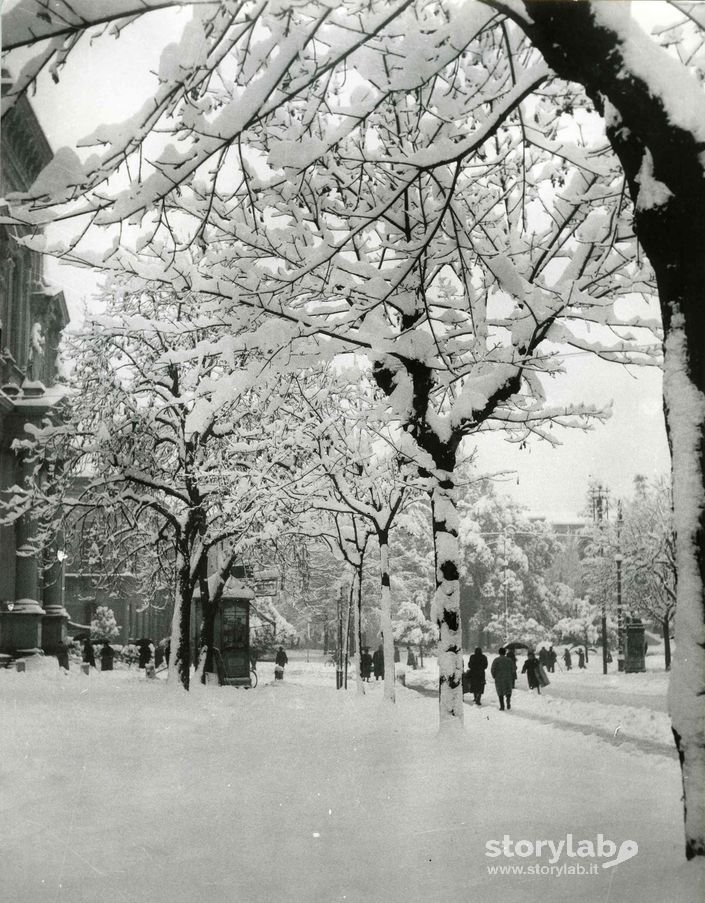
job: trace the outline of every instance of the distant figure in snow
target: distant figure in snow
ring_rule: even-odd
[[[373,655],[373,669],[375,680],[383,679],[385,670],[384,665],[384,656],[383,647],[381,643]]]
[[[578,658],[578,669],[585,669],[586,665],[585,664],[585,656],[584,652],[581,647],[577,652]]]
[[[100,653],[101,665],[101,671],[113,670],[113,662],[115,653],[113,649],[107,641],[105,641],[102,646]]]
[[[517,672],[516,651],[512,648],[506,651],[505,649],[507,658],[511,661],[512,665],[513,673],[513,688],[516,684]]]
[[[551,674],[555,672],[555,667],[557,659],[557,655],[552,645],[551,645],[548,651],[548,670]]]
[[[548,651],[545,647],[541,647],[539,651],[539,660],[540,664],[547,668],[549,662]]]
[[[506,654],[506,649],[503,647],[499,649],[498,655],[493,661],[491,667],[491,675],[495,682],[495,686],[499,702],[500,710],[505,710],[505,699],[507,710],[511,709],[511,698],[514,679],[514,666],[511,660]]]
[[[569,650],[566,649],[563,656],[566,669],[569,672],[572,668],[572,658]]]
[[[84,641],[82,657],[83,662],[88,664],[95,669],[96,665],[95,656],[93,646],[89,637]]]
[[[281,645],[278,649],[275,659],[275,679],[282,680],[284,675],[284,669],[288,661],[288,656]]]
[[[536,688],[538,693],[541,694],[540,661],[536,657],[533,651],[529,651],[528,656],[522,668],[522,673],[526,673],[528,685],[530,690]]]
[[[473,695],[474,701],[477,706],[481,705],[481,697],[485,689],[486,679],[485,674],[488,664],[487,658],[482,652],[481,647],[476,647],[475,651],[470,657],[468,663],[469,687],[470,691]]]
[[[368,647],[365,646],[361,654],[360,665],[360,676],[363,681],[369,681],[371,676],[373,660]]]
[[[70,669],[69,660],[69,650],[71,644],[65,640],[61,642],[60,641],[57,652],[57,658],[59,666],[60,667],[67,671]]]
[[[138,668],[143,669],[151,662],[152,656],[152,649],[151,644],[145,643],[140,643],[139,649]]]

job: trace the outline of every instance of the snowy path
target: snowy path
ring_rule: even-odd
[[[275,684],[263,663],[258,689],[206,688],[187,695],[161,681],[146,681],[133,671],[85,676],[76,672],[0,673],[0,869],[3,902],[22,903],[273,903],[427,903],[431,900],[564,903],[688,901],[702,898],[702,871],[683,864],[679,769],[675,760],[605,743],[593,737],[487,706],[467,712],[465,729],[439,733],[436,701],[400,686],[395,707],[383,702],[381,685],[371,685],[365,697],[332,688],[331,671],[292,663],[284,681]],[[593,873],[498,873],[489,869],[497,865],[549,867],[545,849],[534,859],[488,858],[488,844],[507,835],[518,841],[608,838],[617,844],[638,843],[638,855],[606,871],[596,858]],[[525,692],[516,703],[531,716],[532,698]],[[556,865],[585,865],[565,856]]]
[[[631,747],[644,753],[677,758],[677,753],[673,745],[649,739],[645,737],[627,736],[620,728],[614,729],[602,727],[593,723],[581,723],[576,721],[562,720],[559,713],[548,714],[538,711],[532,702],[528,710],[521,704],[535,698],[520,690],[513,695],[514,705],[510,713],[505,713],[507,717],[533,720],[563,730],[568,730],[600,739],[618,748]],[[437,698],[437,691],[424,686],[413,686],[409,688],[426,696]],[[484,697],[485,701],[480,708],[480,713],[489,709],[499,711],[498,706],[487,701],[489,697]],[[477,709],[473,702],[466,697],[464,703],[473,710]]]
[[[550,676],[553,683],[543,691],[548,695],[566,699],[579,699],[587,701],[597,701],[612,704],[646,708],[656,711],[667,713],[667,699],[663,687],[654,692],[647,692],[643,690],[621,689],[614,685],[612,676],[594,675],[590,674],[587,681],[581,682],[582,674],[575,675],[576,679],[572,679],[573,674],[559,674]],[[627,683],[633,675],[625,675],[624,679]],[[607,681],[605,685],[600,686],[598,680]]]

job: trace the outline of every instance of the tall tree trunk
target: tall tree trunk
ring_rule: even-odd
[[[192,596],[191,587],[191,573],[189,557],[178,547],[177,552],[176,571],[177,579],[176,583],[174,611],[171,632],[171,654],[169,668],[170,677],[174,676],[185,689],[189,690],[191,656],[190,649],[191,607]]]
[[[211,599],[207,575],[207,560],[204,556],[199,569],[199,585],[201,605],[201,621],[199,633],[198,646],[194,653],[197,666],[201,664],[199,660],[202,648],[206,650],[205,661],[202,665],[201,676],[201,683],[205,684],[207,679],[205,674],[218,672],[214,658],[214,638],[215,618],[217,607],[216,601]]]
[[[601,4],[524,0],[531,19],[525,21],[517,7],[509,11],[560,76],[583,84],[599,111],[607,110],[607,135],[622,164],[634,204],[636,231],[655,271],[664,330],[664,396],[666,424],[672,456],[677,572],[676,648],[669,693],[673,732],[681,764],[684,795],[685,857],[705,856],[705,347],[705,177],[700,138],[674,115],[661,97],[627,59],[622,36],[596,18]],[[660,60],[654,59],[649,64],[656,68]],[[644,182],[645,196],[639,196]]]
[[[358,695],[365,695],[365,685],[361,673],[362,637],[362,571],[361,567],[356,567],[355,571],[355,575],[351,592],[355,592],[354,605],[354,629],[356,640],[356,651],[355,655],[356,673],[356,687]]]
[[[671,655],[670,632],[671,628],[670,617],[670,613],[667,612],[662,621],[662,631],[664,643],[665,671],[670,671],[671,667]]]
[[[705,387],[695,382],[683,319],[679,316],[672,321],[666,344],[664,390],[673,462],[673,485],[676,526],[677,602],[675,625],[676,655],[674,659],[669,691],[669,703],[673,732],[681,764],[684,794],[684,810],[687,858],[705,855],[705,610],[704,602],[705,560],[703,541],[705,534],[705,498],[703,456],[705,445]],[[705,297],[705,289],[699,299],[701,305]],[[705,245],[699,253],[705,256]]]
[[[391,606],[391,598],[388,533],[383,530],[378,530],[377,535],[380,553],[381,589],[381,628],[383,636],[384,668],[384,698],[391,702],[395,702],[395,680],[394,641],[392,629]]]
[[[453,474],[455,463],[455,450],[444,448],[444,455],[438,455],[445,465],[436,474],[436,484],[431,496],[436,588],[434,600],[434,611],[439,630],[438,652],[440,719],[441,728],[449,722],[463,722],[462,669],[462,634],[460,612],[458,525],[457,501]]]

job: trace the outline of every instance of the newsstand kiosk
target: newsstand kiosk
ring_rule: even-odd
[[[646,650],[645,639],[645,630],[642,623],[637,621],[625,624],[625,656],[624,669],[626,673],[644,672],[646,670],[645,663],[645,654]]]
[[[222,681],[225,685],[248,687],[252,686],[252,677],[250,671],[250,606],[256,594],[239,579],[231,577],[226,584],[215,615],[214,628],[214,643],[216,658],[221,674]],[[197,637],[202,619],[200,595],[197,591],[194,595],[194,624]]]

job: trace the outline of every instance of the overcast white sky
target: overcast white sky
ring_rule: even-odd
[[[477,461],[481,469],[491,472],[511,470],[515,473],[501,488],[536,513],[559,518],[574,518],[583,510],[590,480],[597,480],[609,486],[614,498],[630,494],[635,475],[658,476],[668,471],[669,460],[661,404],[661,376],[659,370],[627,369],[598,361],[587,355],[573,355],[566,359],[570,377],[551,387],[551,402],[588,402],[601,405],[613,402],[613,414],[609,422],[590,431],[555,431],[563,444],[555,449],[545,442],[530,440],[524,451],[497,436],[483,435],[477,439]],[[114,46],[114,55],[108,52],[110,41],[100,41],[100,64],[86,60],[86,67],[69,66],[62,75],[61,85],[50,89],[51,102],[36,100],[34,106],[54,150],[89,133],[101,122],[118,122],[134,113],[141,94],[140,88],[156,67],[161,47],[178,35],[187,14],[168,12],[149,15],[149,30],[127,29]],[[73,316],[79,316],[83,303],[95,290],[94,274],[48,263],[47,276],[64,289]],[[651,20],[658,18],[659,2],[633,4]]]

